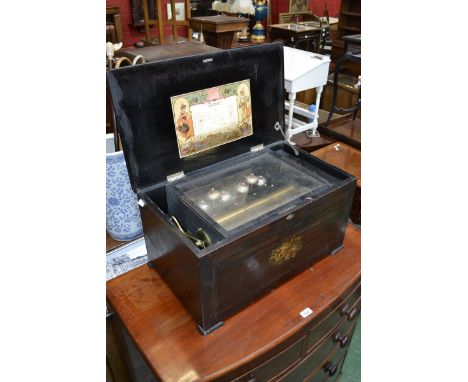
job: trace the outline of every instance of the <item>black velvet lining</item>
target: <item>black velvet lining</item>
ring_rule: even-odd
[[[283,63],[283,49],[281,43],[272,43],[156,62],[114,70],[108,73],[108,81],[111,92],[132,186],[137,191],[166,180],[168,175],[183,171],[187,174],[193,171],[216,163],[249,151],[251,147],[260,144],[267,145],[283,139],[282,135],[273,128],[277,121],[283,124],[284,116],[283,93],[284,84]],[[253,121],[253,135],[186,158],[179,157],[170,100],[172,96],[217,86],[250,78]]]

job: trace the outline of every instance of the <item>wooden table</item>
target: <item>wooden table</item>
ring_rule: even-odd
[[[284,40],[284,44],[293,48],[298,48],[301,43],[305,45],[305,50],[318,52],[320,45],[320,40],[321,30],[320,23],[316,22],[303,22],[299,23],[274,24],[269,27],[269,34],[270,42],[279,39]]]
[[[261,45],[269,42],[267,41],[269,40],[261,41],[254,41],[250,39],[247,41],[239,41],[236,35],[235,35],[232,42],[231,47],[232,48],[236,48],[250,46]]]
[[[124,56],[132,60],[140,54],[144,57],[146,62],[151,62],[164,60],[166,59],[214,52],[220,50],[220,49],[193,41],[188,41],[184,39],[176,42],[169,43],[162,45],[149,46],[141,48],[131,49],[125,49],[116,53],[116,56],[120,57]]]
[[[326,122],[322,123],[319,123],[318,131],[323,134],[341,141],[359,150],[361,149],[361,120],[358,116],[354,121],[349,113],[338,118],[331,119],[328,124]]]
[[[223,49],[230,48],[234,37],[234,33],[242,30],[248,28],[250,20],[246,18],[233,17],[229,16],[216,15],[216,16],[193,17],[189,19],[189,25],[194,31],[203,32],[203,34],[206,44]]]
[[[361,224],[361,152],[358,150],[341,142],[335,142],[335,143],[322,148],[311,153],[313,155],[357,177],[357,184],[350,216],[351,220],[356,224]]]
[[[354,226],[348,226],[343,249],[333,256],[329,256],[284,284],[226,321],[224,326],[206,336],[202,336],[195,327],[195,322],[154,270],[145,265],[107,282],[107,298],[154,374],[163,381],[245,381],[249,380],[264,381],[274,377],[284,381],[297,381],[311,377],[310,381],[336,381],[339,376],[360,305],[360,232]],[[309,307],[312,313],[303,317],[299,314]]]

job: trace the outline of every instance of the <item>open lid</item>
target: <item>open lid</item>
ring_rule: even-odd
[[[107,76],[109,87],[113,102],[132,188],[137,191],[166,180],[168,176],[182,171],[186,174],[199,169],[247,152],[253,147],[261,144],[267,145],[283,139],[282,134],[274,128],[275,123],[284,119],[283,91],[284,87],[283,62],[283,43],[271,43],[167,60],[122,68],[108,72]],[[235,141],[180,159],[171,101],[171,97],[249,79],[250,83],[253,134]]]

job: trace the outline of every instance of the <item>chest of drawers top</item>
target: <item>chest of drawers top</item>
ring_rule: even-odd
[[[207,336],[201,336],[196,329],[192,319],[171,291],[153,270],[143,266],[107,282],[107,298],[154,373],[163,381],[205,381],[223,379],[239,370],[239,376],[254,360],[259,362],[280,345],[288,343],[278,353],[290,348],[297,353],[294,344],[300,342],[302,351],[314,352],[314,341],[308,331],[313,330],[315,334],[329,329],[312,329],[328,320],[334,312],[347,308],[349,315],[359,296],[358,287],[360,283],[360,231],[349,225],[345,237],[344,248],[335,255],[327,257],[232,317],[226,320],[225,325]],[[303,318],[300,312],[309,307],[313,313]]]

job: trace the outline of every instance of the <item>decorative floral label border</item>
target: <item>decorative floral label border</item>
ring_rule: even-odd
[[[171,97],[171,103],[180,159],[189,156],[244,138],[253,134],[250,80],[249,79]]]

